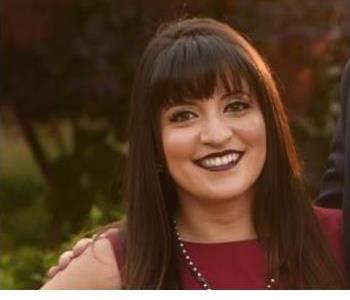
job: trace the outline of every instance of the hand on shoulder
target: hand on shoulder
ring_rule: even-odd
[[[77,257],[73,259],[67,258],[68,262],[64,269],[60,271],[43,286],[42,289],[117,289],[121,287],[121,282],[120,275],[112,246],[108,239],[104,237],[99,237],[97,240],[87,245],[86,249]]]

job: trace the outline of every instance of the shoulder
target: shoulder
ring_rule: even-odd
[[[313,208],[316,216],[322,229],[327,237],[331,239],[332,241],[336,239],[342,239],[343,225],[343,215],[342,210],[338,209],[323,208],[323,207],[314,206]]]
[[[71,261],[67,268],[56,275],[41,288],[43,289],[117,289],[121,287],[121,281],[118,266],[116,262],[113,248],[109,239],[102,236],[95,241],[78,257]]]
[[[343,221],[343,215],[342,210],[338,209],[322,208],[324,207],[313,206],[313,209],[316,216],[323,230],[327,232],[333,233],[337,233],[338,231],[339,235],[342,231]]]
[[[338,209],[333,209],[325,208],[314,206],[314,212],[325,235],[335,255],[340,262],[344,260],[343,239],[343,215],[342,210]]]

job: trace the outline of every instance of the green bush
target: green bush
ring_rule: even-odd
[[[14,250],[2,256],[0,260],[1,275],[2,281],[2,289],[30,289],[37,288],[41,285],[42,281],[43,267],[42,261],[43,255],[43,251],[38,248],[26,246]]]
[[[47,237],[50,233],[48,229],[48,225],[51,221],[46,210],[44,199],[45,195],[45,189],[32,183],[28,185],[31,189],[26,190],[27,182],[31,182],[31,179],[18,178],[2,179],[3,186],[2,195],[5,195],[7,200],[16,198],[18,206],[16,207],[1,203],[1,230],[2,228],[1,240],[2,250],[0,254],[0,287],[3,289],[36,289],[43,285],[46,279],[45,275],[47,271],[52,265],[56,264],[60,254],[68,249],[88,231],[104,225],[118,218],[122,215],[119,208],[114,206],[107,208],[101,205],[106,202],[102,199],[102,195],[96,198],[96,202],[102,204],[98,205],[93,205],[79,232],[70,234],[59,244],[52,246],[47,244]]]

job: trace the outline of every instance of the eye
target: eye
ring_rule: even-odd
[[[196,117],[196,116],[193,112],[189,111],[177,111],[179,112],[175,112],[171,115],[170,120],[172,122],[183,122],[188,121]]]
[[[240,112],[246,110],[248,107],[249,109],[249,104],[245,102],[241,101],[234,101],[225,106],[225,112]]]

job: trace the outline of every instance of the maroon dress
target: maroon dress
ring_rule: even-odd
[[[206,243],[184,242],[185,247],[198,268],[206,279],[210,284],[211,288],[218,289],[265,289],[267,285],[267,266],[262,247],[256,239],[248,240],[217,243]],[[340,210],[315,207],[314,210],[324,231],[336,258],[341,266],[344,266],[344,262],[342,238],[342,213]],[[182,286],[185,289],[201,289],[200,284],[195,279],[184,263],[182,258],[179,256],[179,268]],[[115,234],[108,234],[108,238],[112,244],[119,267],[121,266],[123,260],[120,242]]]

